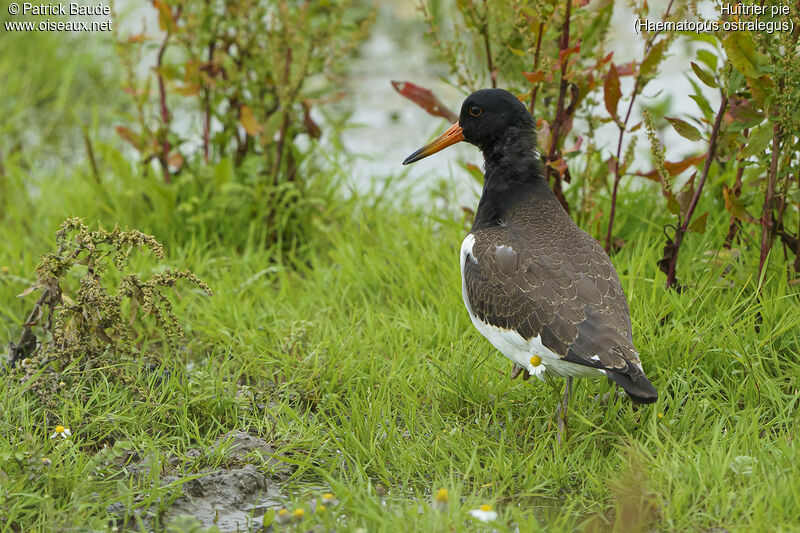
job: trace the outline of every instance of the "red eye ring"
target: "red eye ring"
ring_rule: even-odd
[[[482,110],[480,107],[476,106],[471,106],[469,109],[470,116],[471,115],[475,117],[476,117],[482,114]]]

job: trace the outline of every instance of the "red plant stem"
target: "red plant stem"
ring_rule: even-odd
[[[291,99],[287,98],[287,101],[283,104],[285,108],[283,111],[283,118],[279,134],[279,138],[277,148],[276,162],[273,177],[274,183],[278,183],[278,177],[281,167],[283,155],[286,134],[289,123],[289,111],[288,106]],[[287,47],[286,54],[285,74],[286,84],[289,85],[290,81],[290,67],[292,60],[292,49]]]
[[[729,229],[724,242],[723,247],[727,249],[731,249],[733,242],[739,230],[741,225],[737,218],[733,215],[730,216]],[[741,194],[742,187],[743,185],[742,180],[744,169],[740,164],[737,169],[736,179],[731,194],[738,198]],[[743,132],[745,139],[748,135],[748,131],[746,128]]]
[[[777,205],[777,216],[772,216],[773,223],[776,227],[773,231],[781,236],[782,247],[784,254],[784,260],[788,260],[787,245],[785,236],[788,236],[785,230],[783,218],[788,204],[787,197],[791,175],[788,171],[785,175],[782,189],[780,195],[779,193],[776,199]],[[784,161],[784,167],[791,163],[791,159],[790,154],[786,154]]]
[[[782,139],[782,132],[779,125],[773,125],[772,154],[767,186],[765,197],[762,210],[761,221],[762,229],[759,265],[759,279],[761,279],[761,275],[766,262],[767,256],[772,246],[772,235],[774,225],[772,219],[772,215],[777,174],[778,162],[780,155]]]
[[[800,221],[798,221],[798,229],[796,241],[795,252],[795,256],[794,269],[796,274],[800,272]],[[800,186],[800,172],[798,172],[796,178],[799,188]],[[800,210],[800,202],[798,202],[798,210]]]
[[[548,163],[557,161],[559,152],[559,138],[561,125],[566,119],[564,112],[564,103],[567,86],[566,73],[568,61],[562,61],[559,90],[555,116],[551,130],[551,140],[549,153],[546,162]],[[569,46],[570,19],[571,17],[571,0],[567,0],[565,11],[565,19],[562,26],[562,32],[559,45],[560,51],[566,50]],[[561,189],[560,176],[556,175],[553,180],[553,190],[565,210],[569,211],[569,207]],[[553,171],[549,164],[545,166],[545,177],[548,182]]]
[[[534,58],[533,72],[537,72],[540,59],[540,52],[544,27],[544,21],[540,21],[538,32],[537,43]],[[538,90],[539,84],[535,83],[531,93],[531,97],[529,105],[529,111],[533,116]]]
[[[620,158],[624,135],[637,94],[640,79],[637,75],[631,97],[624,121],[621,125],[618,124],[619,131],[618,142],[615,159],[614,181],[613,185],[609,221],[604,246],[606,253],[610,253],[613,227],[615,216],[618,191],[618,187],[621,179],[620,168]]]
[[[622,125],[618,125],[619,130],[618,143],[615,160],[614,173],[614,179],[608,225],[604,246],[606,253],[610,253],[611,249],[611,242],[616,210],[616,205],[619,183],[621,179],[620,168],[620,158],[624,135],[638,91],[641,80],[641,75],[637,75],[632,92],[630,102]],[[660,30],[652,34],[648,39],[645,46],[644,57],[646,58],[660,32]],[[666,19],[669,15],[674,0],[670,0],[668,5],[661,18]]]
[[[482,36],[484,41],[485,51],[487,59],[487,65],[489,70],[492,88],[496,88],[497,84],[492,57],[488,31],[488,13],[487,0],[484,0],[484,5],[485,19],[481,29]]]
[[[203,146],[204,162],[209,163],[210,128],[211,113],[210,94],[210,89],[206,86],[204,89],[204,108],[203,141]],[[209,65],[213,65],[213,59],[214,43],[210,42],[208,50],[208,61]]]
[[[170,114],[167,106],[165,85],[163,76],[161,70],[164,55],[171,36],[171,30],[167,28],[165,38],[158,52],[156,69],[158,82],[162,127],[161,135],[161,152],[158,158],[162,167],[165,183],[171,183],[171,178],[168,165],[168,157],[170,146],[167,136],[169,130],[170,118]],[[180,16],[181,9],[179,6],[173,20]]]
[[[693,213],[697,205],[710,169],[716,149],[719,132],[722,120],[728,101],[727,95],[723,94],[722,100],[711,132],[708,151],[702,173],[687,210],[685,218],[682,224],[676,229],[674,245],[674,252],[670,260],[668,267],[666,287],[671,289],[675,284],[675,274],[678,255],[683,236],[687,231],[692,218]]]

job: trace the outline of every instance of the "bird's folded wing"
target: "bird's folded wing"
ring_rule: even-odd
[[[475,238],[471,257],[465,261],[464,274],[465,287],[471,308],[480,320],[501,328],[514,330],[527,339],[539,336],[543,344],[566,361],[595,368],[611,370],[632,376],[641,373],[638,355],[632,344],[631,326],[626,299],[614,269],[603,250],[596,241],[582,232],[567,246],[555,247],[537,246],[517,241],[505,228],[495,227],[472,232]]]

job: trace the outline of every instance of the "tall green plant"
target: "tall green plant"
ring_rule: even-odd
[[[312,117],[311,109],[342,97],[337,85],[344,68],[344,60],[366,36],[374,11],[347,0],[328,2],[280,2],[264,0],[222,1],[155,0],[153,4],[159,15],[160,34],[117,34],[117,48],[126,72],[125,89],[133,97],[136,113],[116,130],[138,153],[146,175],[156,170],[163,183],[177,182],[179,188],[194,182],[179,203],[189,209],[208,194],[196,192],[197,187],[218,189],[222,183],[240,199],[212,215],[218,218],[237,212],[250,219],[256,218],[271,231],[266,239],[268,245],[280,240],[283,215],[303,203],[309,181],[305,176],[319,173],[318,161],[308,157],[322,131]],[[145,51],[155,48],[154,63],[147,76],[139,75],[139,66],[146,58]]]
[[[662,125],[649,118],[648,135],[652,143],[654,170],[635,174],[659,182],[669,211],[675,216],[659,266],[666,274],[668,287],[677,287],[677,259],[685,234],[704,231],[711,210],[695,215],[701,203],[718,213],[727,208],[732,222],[724,244],[728,248],[748,224],[760,233],[759,274],[763,272],[775,236],[780,238],[785,255],[795,254],[794,273],[800,272],[800,162],[798,158],[800,113],[794,104],[800,96],[800,76],[797,37],[797,7],[765,6],[763,14],[722,14],[712,20],[703,20],[693,3],[670,1],[661,13],[651,11],[647,2],[633,2],[630,7],[638,20],[658,20],[663,26],[639,26],[642,46],[641,58],[620,65],[605,48],[614,1],[499,0],[495,2],[464,0],[455,3],[456,13],[445,13],[439,3],[421,5],[436,48],[451,68],[451,81],[467,91],[498,84],[516,93],[537,118],[540,151],[552,189],[567,209],[563,185],[578,177],[572,189],[581,206],[576,215],[584,220],[601,220],[604,214],[594,197],[606,190],[611,198],[603,240],[609,253],[615,246],[614,226],[618,191],[623,177],[632,175],[630,167],[641,122],[631,123],[632,112],[647,84],[660,75],[660,64],[678,38],[693,44],[697,56],[686,65],[697,110],[683,117],[666,116]],[[665,160],[656,128],[672,126],[678,134],[704,147],[703,151],[674,162]],[[436,97],[408,84],[395,83],[397,90],[428,109],[437,109]],[[608,121],[617,124],[617,142],[610,147],[595,144],[595,128]],[[679,23],[688,19],[701,23],[707,32],[680,31]],[[720,92],[721,104],[714,110],[704,93],[710,89]],[[722,184],[715,197],[704,191],[708,181]],[[676,183],[677,175],[699,166],[688,180]],[[624,94],[621,78],[631,76],[633,88]],[[584,129],[575,131],[575,118],[583,119]],[[758,206],[761,216],[750,215],[748,208]],[[759,25],[769,24],[774,31],[758,31]],[[575,145],[568,149],[570,135]]]

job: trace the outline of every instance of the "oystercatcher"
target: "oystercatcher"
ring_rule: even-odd
[[[460,141],[475,145],[482,151],[485,162],[484,186],[472,227],[461,245],[460,257],[463,300],[474,326],[499,351],[515,363],[512,379],[522,371],[543,380],[549,375],[566,378],[566,386],[558,411],[559,442],[564,429],[573,377],[609,377],[636,403],[656,402],[657,392],[644,374],[638,353],[634,346],[627,301],[612,263],[600,244],[576,225],[549,188],[536,146],[536,135],[533,117],[514,95],[502,89],[485,89],[471,93],[463,103],[458,121],[439,137],[409,156],[402,164],[413,163]]]

